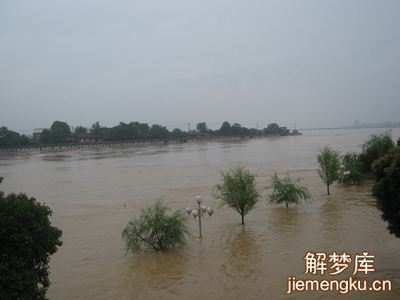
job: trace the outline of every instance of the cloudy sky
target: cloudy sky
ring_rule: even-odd
[[[291,127],[321,127],[352,124],[355,119],[363,122],[400,121],[400,1],[394,0],[327,1],[207,0],[134,0],[128,1],[82,0],[78,1],[56,0],[0,0],[0,124],[21,132],[28,132],[35,128],[49,127],[54,120],[63,120],[74,126],[79,125],[89,126],[96,121],[108,126],[134,120],[184,128],[184,124],[205,121],[212,127],[219,126],[222,121],[238,122],[246,126],[264,125],[273,121]]]

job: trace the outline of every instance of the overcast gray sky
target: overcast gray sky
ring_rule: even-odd
[[[18,131],[28,131],[40,127],[49,127],[54,120],[67,121],[71,126],[82,125],[89,126],[96,121],[108,126],[121,122],[138,121],[184,128],[183,124],[205,121],[213,127],[225,120],[249,126],[274,122],[291,127],[320,127],[352,124],[355,119],[363,122],[400,121],[400,0],[355,1],[306,1],[172,0],[115,1],[95,0],[44,0],[38,1],[0,0],[0,124]]]

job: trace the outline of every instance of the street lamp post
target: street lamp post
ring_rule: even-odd
[[[186,211],[188,215],[192,215],[195,219],[198,217],[199,229],[199,237],[202,238],[202,229],[201,220],[205,213],[206,213],[211,217],[213,213],[214,212],[212,207],[208,207],[204,205],[202,207],[201,204],[203,201],[202,197],[198,195],[195,198],[196,203],[197,201],[198,206],[197,210],[196,208],[193,209],[189,207],[186,208]]]

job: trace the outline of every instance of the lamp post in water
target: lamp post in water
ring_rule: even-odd
[[[196,203],[197,201],[198,206],[197,210],[196,208],[192,209],[191,207],[187,207],[186,210],[186,211],[188,215],[192,215],[195,219],[198,217],[199,227],[199,237],[202,238],[202,229],[201,220],[205,213],[206,213],[211,217],[213,213],[214,212],[212,207],[208,207],[204,205],[200,205],[203,201],[202,197],[198,195],[195,198]]]

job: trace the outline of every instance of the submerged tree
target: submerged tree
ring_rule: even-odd
[[[50,256],[55,253],[62,244],[60,238],[62,234],[61,230],[51,225],[49,218],[52,212],[49,207],[38,202],[34,198],[30,198],[24,194],[10,194],[5,197],[3,192],[0,192],[0,299],[46,299],[46,292],[50,284],[48,267]]]
[[[303,201],[307,201],[312,199],[311,195],[309,191],[306,187],[300,185],[301,178],[293,179],[288,175],[283,178],[279,178],[277,174],[275,173],[271,180],[271,187],[273,190],[269,197],[271,203],[275,203],[279,204],[284,203],[288,209],[289,204],[298,204]]]
[[[321,150],[317,157],[320,168],[318,169],[318,173],[326,185],[327,189],[327,194],[330,195],[330,185],[339,178],[340,162],[340,154],[337,150],[333,150],[327,146]]]
[[[377,199],[378,207],[382,212],[382,219],[388,222],[388,230],[397,237],[400,237],[400,149],[396,148],[393,148],[385,155],[373,163],[372,167],[375,177],[375,183],[373,187],[373,194]]]
[[[256,188],[255,181],[255,176],[248,171],[241,167],[238,167],[227,172],[221,172],[222,178],[222,183],[217,185],[216,186],[217,198],[222,200],[222,205],[227,205],[237,211],[241,215],[242,223],[244,225],[244,216],[252,209],[259,199],[260,196]]]
[[[140,217],[128,223],[122,233],[122,236],[126,243],[127,251],[138,252],[144,249],[149,248],[158,251],[178,246],[182,246],[186,244],[185,236],[189,234],[186,225],[186,218],[182,211],[176,211],[172,214],[167,214],[168,208],[158,201],[141,212]]]
[[[342,162],[341,170],[339,178],[339,182],[343,184],[347,184],[358,185],[361,183],[364,178],[363,167],[361,160],[360,162],[360,157],[357,153],[349,152],[347,153],[341,158]]]

